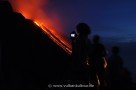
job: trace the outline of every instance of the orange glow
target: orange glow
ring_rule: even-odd
[[[36,25],[40,27],[41,27],[45,34],[49,36],[55,43],[61,47],[69,54],[71,54],[72,50],[71,52],[72,49],[70,48],[72,48],[69,42],[68,41],[56,28],[57,27],[61,28],[62,26],[60,24],[59,18],[58,18],[56,13],[51,11],[50,12],[54,14],[52,16],[48,16],[51,15],[47,13],[45,9],[48,2],[48,0],[9,0],[13,7],[15,11],[21,13],[25,18],[33,20]]]
[[[103,57],[104,61],[104,67],[106,70],[108,63],[107,65],[107,61],[105,57]]]
[[[98,75],[96,74],[97,79],[98,87],[100,86],[100,81]]]
[[[40,27],[39,22],[38,24],[35,20],[34,22],[35,24]]]
[[[67,40],[65,40],[65,39],[60,37],[55,33],[53,33],[44,26],[35,21],[34,23],[38,26],[42,28],[41,29],[45,32],[44,33],[50,37],[48,38],[51,38],[55,43],[61,47],[69,54],[73,53],[72,52],[70,47],[67,47],[71,45],[65,41]]]
[[[88,55],[86,59],[86,65],[89,66],[90,66],[90,61],[89,63],[90,59]]]

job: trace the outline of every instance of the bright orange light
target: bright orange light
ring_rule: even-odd
[[[56,13],[51,11],[51,10],[47,12],[45,9],[46,5],[48,1],[49,0],[9,0],[13,7],[15,11],[21,13],[25,18],[33,20],[36,25],[40,27],[41,27],[45,34],[49,36],[55,43],[64,49],[67,53],[71,54],[71,48],[72,48],[70,44],[66,38],[59,32],[61,30],[56,30],[55,26],[56,27],[57,27],[61,28],[62,26],[61,27],[59,19]],[[49,16],[50,11],[52,14],[52,16]],[[53,16],[54,14],[54,18]]]
[[[106,70],[108,63],[107,65],[107,61],[105,57],[103,57],[104,61],[104,67]]]
[[[100,86],[100,81],[98,75],[96,74],[97,79],[98,87]]]
[[[69,54],[71,54],[72,53],[70,45],[66,40],[60,37],[59,36],[57,33],[53,33],[49,30],[43,25],[38,23],[39,22],[34,21],[34,22],[37,26],[41,27],[42,31],[43,30],[45,34],[49,36],[49,38],[51,38],[55,43],[61,47]]]
[[[40,27],[40,26],[35,20],[34,22],[35,24]]]

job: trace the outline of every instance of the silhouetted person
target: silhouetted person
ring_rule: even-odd
[[[89,26],[85,23],[80,23],[76,26],[77,38],[76,36],[74,40],[73,38],[74,42],[73,40],[72,52],[72,56],[73,66],[74,78],[76,82],[77,80],[77,83],[87,83],[89,78],[88,78],[87,63],[86,61],[89,55],[89,54],[91,47],[91,43],[89,39],[88,40],[88,36],[91,32],[91,30]]]
[[[119,47],[115,46],[113,47],[112,48],[112,55],[110,57],[110,68],[112,72],[112,74],[113,72],[115,76],[117,74],[121,71],[119,70],[122,70],[123,66],[123,62],[121,56],[119,54]]]
[[[103,88],[104,88],[106,83],[106,77],[105,79],[106,72],[104,66],[105,62],[104,58],[106,57],[106,51],[105,46],[101,43],[100,42],[100,36],[98,35],[94,35],[92,42],[93,42],[92,47],[92,55],[91,53],[92,57],[92,67],[93,71],[91,71],[95,74],[93,75],[96,76],[96,74],[99,79],[101,85],[99,86]],[[94,81],[96,81],[95,79]],[[96,82],[95,83],[96,85]]]
[[[77,38],[77,33],[74,31],[73,30],[70,34],[70,36],[72,47],[72,56],[75,51],[73,51],[74,49],[75,42]]]
[[[130,90],[131,86],[131,78],[130,73],[125,67],[124,69],[123,62],[123,61],[120,55],[119,56],[120,51],[119,47],[115,46],[113,46],[111,52],[112,50],[112,54],[109,59],[110,59],[110,69],[111,83],[111,88],[114,90],[120,89],[123,90]]]

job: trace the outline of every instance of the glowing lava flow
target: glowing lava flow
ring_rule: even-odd
[[[50,7],[49,2],[51,0],[9,0],[9,1],[11,4],[15,12],[18,12],[22,14],[26,19],[30,19],[34,21],[36,25],[38,25],[47,36],[52,39],[55,43],[61,47],[69,54],[71,54],[71,46],[67,39],[59,32],[62,32],[63,31],[63,27],[60,22],[59,18],[56,12],[57,11],[52,11],[52,9],[50,8],[48,9],[49,5]],[[61,31],[56,30],[56,28],[60,30]],[[57,28],[58,27],[60,28]]]
[[[62,48],[69,54],[71,54],[72,53],[71,46],[65,39],[59,36],[58,35],[57,33],[53,32],[52,32],[43,25],[38,23],[38,22],[35,21],[34,23],[42,29],[47,36],[48,34],[49,38],[50,38],[58,45]]]

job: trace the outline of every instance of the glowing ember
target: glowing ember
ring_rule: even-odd
[[[40,25],[35,21],[34,23],[38,26],[40,27]]]
[[[89,66],[90,66],[89,60],[91,59],[87,56],[86,61],[86,65]]]
[[[98,86],[100,86],[100,81],[98,75],[96,74]]]
[[[106,70],[108,63],[107,65],[107,61],[105,57],[103,57],[104,61],[104,67]]]
[[[45,34],[47,34],[55,43],[61,47],[69,54],[71,54],[71,52],[72,52],[70,47],[67,46],[70,46],[69,43],[68,43],[63,39],[57,35],[55,37],[55,34],[51,33],[50,30],[48,30],[45,26],[41,25],[35,21],[34,23],[38,26],[41,27]],[[63,42],[63,40],[64,40],[64,41]]]

